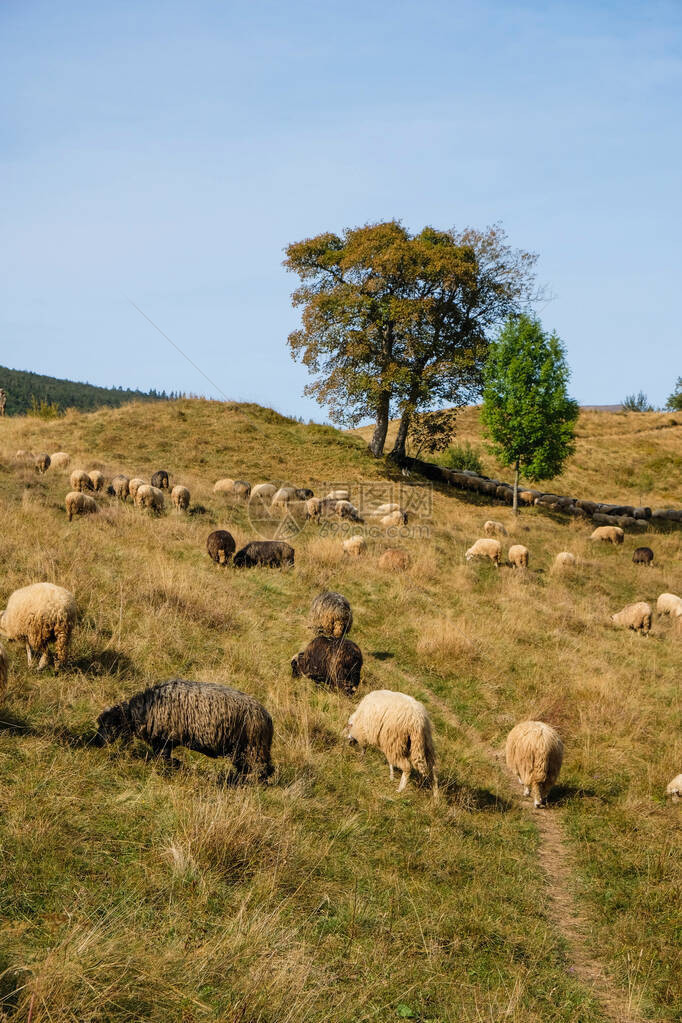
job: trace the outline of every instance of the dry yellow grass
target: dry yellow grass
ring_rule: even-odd
[[[514,521],[507,509],[436,490],[430,515],[414,514],[406,534],[368,528],[368,551],[361,559],[342,556],[342,531],[310,525],[297,536],[295,569],[238,571],[211,564],[204,547],[212,528],[229,528],[239,545],[254,536],[246,508],[211,492],[218,477],[285,480],[315,488],[395,480],[391,468],[366,456],[361,443],[327,428],[307,427],[255,408],[188,401],[74,415],[53,423],[19,418],[0,422],[0,449],[64,450],[76,455],[70,464],[145,477],[163,466],[204,512],[153,517],[99,494],[100,514],[68,524],[63,507],[68,473],[37,474],[6,457],[0,465],[1,598],[27,582],[49,579],[75,591],[81,613],[69,667],[59,676],[31,674],[19,645],[8,644],[11,670],[0,735],[0,1019],[46,1021],[255,1021],[496,1020],[600,1023],[614,1017],[603,985],[592,990],[582,966],[567,968],[577,940],[602,963],[609,982],[630,1001],[630,1015],[672,1023],[682,1012],[679,972],[680,810],[664,801],[665,784],[682,769],[681,642],[673,622],[656,620],[649,640],[611,628],[608,615],[630,601],[682,590],[682,532],[627,536],[622,548],[593,547],[586,522],[561,522],[530,508]],[[233,684],[262,698],[275,720],[275,775],[267,787],[232,787],[228,766],[182,750],[171,770],[148,758],[143,744],[97,751],[87,744],[102,707],[173,674]],[[323,588],[344,592],[354,608],[353,637],[365,654],[362,690],[397,688],[425,701],[434,720],[442,798],[437,805],[413,786],[399,799],[379,755],[359,756],[340,736],[354,701],[290,675],[289,660],[307,642],[310,599]],[[547,839],[510,790],[498,754],[510,727],[523,718],[544,718],[559,728],[566,745],[565,765],[548,812],[564,837],[563,884],[583,920],[575,933],[548,910],[549,885],[536,855]],[[597,412],[580,424],[591,432],[572,480],[599,480],[598,496],[634,501],[607,452],[639,457],[642,433],[609,434],[620,418]],[[464,563],[464,553],[492,516],[532,552],[529,572]],[[388,546],[405,546],[412,562],[405,573],[382,572],[377,560]],[[666,444],[679,460],[682,446],[673,427],[650,431],[656,459]],[[652,569],[631,564],[632,549],[644,541],[656,551]],[[580,560],[570,572],[551,572],[554,554],[570,549]],[[668,479],[656,479],[651,493],[667,504]],[[428,486],[412,479],[413,497],[428,496]]]

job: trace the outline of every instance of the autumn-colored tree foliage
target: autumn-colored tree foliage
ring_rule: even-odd
[[[555,333],[549,335],[544,332],[539,320],[526,314],[508,320],[497,341],[491,344],[484,374],[482,420],[494,452],[502,463],[515,469],[514,499],[513,506],[516,514],[518,506],[518,482],[521,469],[529,480],[550,479],[559,474],[566,459],[574,450],[574,430],[579,411],[577,403],[567,395],[567,386],[570,374],[563,345]]]
[[[526,301],[533,283],[534,254],[510,248],[503,230],[497,225],[482,231],[472,229],[441,231],[428,227],[413,236],[396,220],[346,230],[343,234],[325,233],[287,246],[284,265],[302,281],[291,297],[294,305],[302,307],[302,326],[287,338],[294,358],[301,360],[315,377],[305,390],[328,408],[332,420],[350,427],[371,416],[376,425],[369,449],[377,456],[383,453],[389,419],[399,413],[401,420],[393,453],[402,456],[413,415],[443,405],[462,406],[479,393],[491,331]]]

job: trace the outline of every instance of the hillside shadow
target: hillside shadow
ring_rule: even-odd
[[[72,666],[87,674],[104,675],[114,675],[118,676],[133,673],[134,665],[131,659],[123,651],[111,648],[105,648],[103,650],[85,655],[72,662]]]
[[[576,798],[585,798],[589,799],[600,798],[598,793],[594,789],[567,785],[556,785],[552,790],[548,798],[548,805],[553,806],[561,806],[565,805]]]
[[[447,801],[450,805],[466,811],[488,811],[502,813],[509,812],[513,807],[512,801],[486,789],[461,783],[454,778],[439,779],[439,792]]]
[[[382,661],[394,658],[395,655],[391,652],[387,651],[375,651],[369,653],[369,657],[370,656],[378,660]]]
[[[7,732],[13,735],[37,735],[36,731],[27,719],[19,716],[7,710],[0,709],[0,732]]]

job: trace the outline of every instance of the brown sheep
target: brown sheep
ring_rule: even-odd
[[[635,549],[632,560],[634,564],[652,565],[654,558],[654,554],[650,547],[643,546]]]
[[[291,660],[292,676],[297,677],[303,674],[317,683],[325,685],[351,693],[356,690],[360,682],[360,676],[363,662],[362,653],[356,644],[345,638],[332,638],[325,636],[317,636],[306,647]]]
[[[92,481],[88,473],[82,470],[74,470],[70,476],[70,484],[72,491],[91,491],[94,489]]]
[[[257,566],[274,567],[283,567],[294,566],[295,550],[288,544],[282,541],[252,541],[235,554],[233,561],[235,567],[253,567]]]
[[[212,560],[218,564],[225,566],[234,553],[236,548],[235,540],[229,532],[225,530],[215,530],[208,535],[207,542],[207,550]]]
[[[381,569],[393,572],[402,572],[407,570],[410,565],[410,557],[408,552],[401,548],[387,548],[378,560],[378,564]]]

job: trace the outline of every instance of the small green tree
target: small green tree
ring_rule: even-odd
[[[682,411],[682,377],[678,377],[673,392],[668,398],[666,404],[666,409],[673,411]]]
[[[567,385],[570,374],[563,345],[556,334],[546,335],[539,320],[525,314],[508,320],[498,339],[491,344],[485,368],[482,417],[486,433],[492,442],[491,448],[501,462],[515,470],[513,508],[518,513],[518,487],[520,470],[530,481],[552,478],[560,472],[566,459],[574,450],[574,429],[579,410],[577,403],[568,396]]]
[[[650,404],[646,395],[642,390],[637,394],[633,394],[626,396],[622,403],[623,410],[637,412],[648,412],[653,411],[653,406]]]

